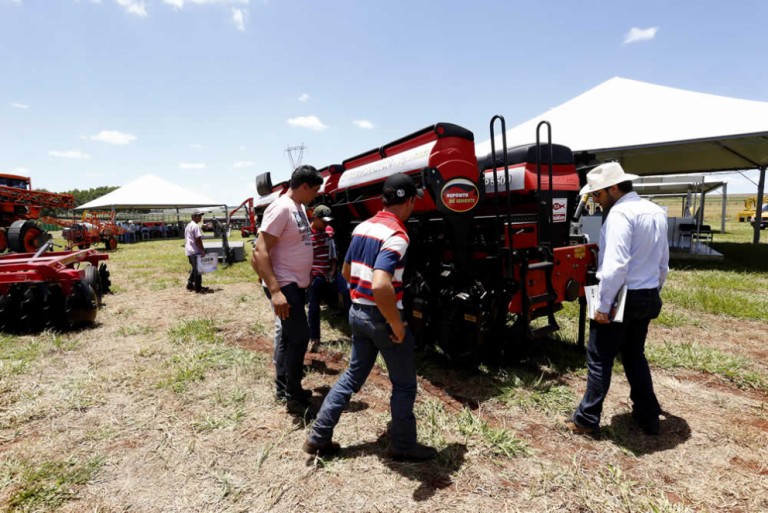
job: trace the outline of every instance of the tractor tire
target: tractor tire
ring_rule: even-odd
[[[116,237],[114,236],[110,236],[104,240],[105,248],[108,251],[112,251],[116,250],[118,245],[118,241]]]
[[[242,231],[241,229],[241,234],[242,238],[246,238],[249,237],[250,233],[249,230],[245,229],[243,229]]]
[[[0,227],[0,253],[5,252],[8,247],[7,229],[4,227]]]
[[[34,221],[30,220],[16,220],[7,231],[8,245],[11,251],[21,253],[31,253],[37,251],[45,242],[49,237],[46,231],[38,224]]]

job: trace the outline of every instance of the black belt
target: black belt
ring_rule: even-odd
[[[649,288],[647,289],[630,289],[626,292],[630,295],[639,296],[651,296],[659,293],[658,288]]]
[[[352,307],[356,309],[365,311],[376,310],[378,311],[378,306],[374,305],[370,305],[357,303],[352,303]]]

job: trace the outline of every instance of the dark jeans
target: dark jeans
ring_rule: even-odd
[[[348,316],[351,303],[347,284],[341,274],[337,273],[330,282],[323,276],[313,276],[308,291],[308,296],[307,300],[308,308],[307,316],[309,325],[310,335],[310,339],[315,340],[320,340],[320,305],[322,298],[330,294],[335,298],[337,294],[341,294],[342,300],[341,308],[343,314]]]
[[[276,367],[276,396],[301,400],[304,359],[307,349],[309,338],[309,332],[305,310],[305,289],[299,288],[297,284],[292,283],[280,288],[290,306],[288,317],[281,321],[282,332],[280,338],[277,342],[274,358]],[[266,295],[270,297],[268,290]]]
[[[191,271],[188,278],[187,287],[190,288],[194,288],[195,291],[200,291],[202,287],[202,275],[198,271],[197,265],[198,263],[198,255],[187,256],[191,266]]]
[[[319,444],[332,440],[334,427],[338,422],[342,412],[349,402],[352,394],[358,392],[366,380],[380,351],[384,359],[392,386],[390,405],[392,421],[390,429],[390,436],[392,447],[397,450],[410,450],[416,445],[416,423],[413,409],[417,388],[414,355],[414,338],[408,328],[405,340],[399,344],[393,343],[389,337],[390,329],[377,307],[352,304],[349,319],[352,335],[352,353],[349,367],[334,385],[326,397],[318,414],[308,438],[312,443]]]
[[[329,283],[325,276],[313,276],[308,290],[307,301],[307,315],[310,335],[310,339],[315,340],[320,340],[320,303],[324,292],[329,287]]]
[[[644,353],[645,341],[650,321],[659,315],[662,303],[657,289],[628,290],[623,323],[601,324],[591,321],[587,356],[588,374],[586,392],[573,417],[575,422],[584,427],[595,428],[599,426],[603,403],[610,387],[613,366],[616,355],[620,352],[626,376],[631,389],[630,395],[633,405],[633,414],[636,419],[642,421],[656,417],[662,412],[655,395],[649,366]]]

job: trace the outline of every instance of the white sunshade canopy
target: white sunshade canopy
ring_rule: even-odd
[[[211,199],[201,194],[191,191],[153,175],[145,175],[107,194],[80,206],[76,207],[76,210],[94,209],[128,209],[133,208],[150,209],[188,208],[218,206],[225,204]]]
[[[628,172],[643,175],[650,175],[752,169],[768,165],[768,102],[753,101],[706,94],[615,77],[576,97],[507,131],[507,147],[535,142],[538,122],[545,120],[551,122],[553,143],[566,145],[576,153],[586,152],[593,155],[596,163],[617,159]],[[477,144],[478,157],[490,154],[490,140]],[[496,150],[501,151],[501,137],[496,135]],[[542,141],[546,141],[546,130],[542,129]]]

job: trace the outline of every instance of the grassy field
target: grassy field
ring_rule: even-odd
[[[715,235],[715,247],[727,257],[721,262],[676,261],[663,294],[664,310],[648,335],[648,353],[660,402],[665,411],[660,437],[646,437],[632,424],[628,386],[618,363],[603,419],[603,437],[599,442],[570,434],[562,425],[584,391],[586,374],[583,351],[576,344],[577,308],[569,303],[558,318],[563,328],[555,338],[521,344],[520,360],[513,365],[472,371],[453,367],[434,354],[420,354],[417,412],[420,439],[441,450],[436,462],[425,464],[396,463],[386,458],[389,385],[385,372],[378,368],[344,414],[335,437],[344,447],[340,457],[325,461],[300,452],[308,426],[273,402],[270,308],[246,261],[204,277],[215,293],[200,296],[184,290],[187,270],[181,240],[124,245],[110,256],[114,295],[106,296],[95,327],[77,332],[0,337],[0,508],[5,511],[123,512],[374,511],[518,511],[611,512],[768,511],[768,245],[751,246],[749,225],[729,222],[726,233]],[[314,390],[317,404],[346,366],[350,342],[343,322],[326,310],[322,327],[326,343],[320,353],[308,355],[306,385]]]

